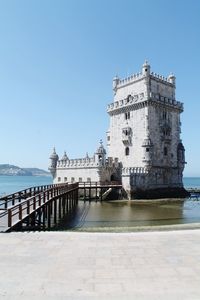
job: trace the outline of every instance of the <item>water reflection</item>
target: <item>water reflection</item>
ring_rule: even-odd
[[[59,225],[58,229],[61,230],[69,228],[77,229],[82,228],[82,229],[91,227],[93,228],[98,227],[129,227],[153,225],[160,225],[179,224],[196,222],[200,222],[200,202],[188,199],[182,202],[176,203],[134,204],[134,201],[122,201],[94,202],[87,202],[79,201],[79,205],[73,213],[70,218],[64,219],[62,221]]]

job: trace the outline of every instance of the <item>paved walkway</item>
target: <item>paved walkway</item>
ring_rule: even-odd
[[[0,234],[0,299],[22,300],[26,299],[65,300],[88,300],[92,299],[121,300],[125,299],[142,300],[146,299],[151,300],[173,299],[182,300],[200,300],[200,230],[186,230],[183,231],[135,233],[68,233],[64,232],[20,233]]]

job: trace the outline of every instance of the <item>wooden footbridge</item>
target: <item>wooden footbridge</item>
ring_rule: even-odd
[[[42,230],[49,229],[56,226],[62,218],[71,214],[76,209],[81,191],[83,192],[83,197],[84,201],[89,199],[90,200],[92,196],[102,201],[104,191],[115,188],[121,189],[122,185],[117,182],[111,182],[107,183],[103,182],[81,182],[83,183],[63,184],[58,184],[32,187],[1,198],[0,199],[0,232],[8,232],[14,230]]]

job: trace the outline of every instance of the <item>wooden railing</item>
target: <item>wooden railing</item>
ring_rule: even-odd
[[[121,188],[121,183],[114,181],[112,182],[79,182],[68,184],[68,183],[48,185],[33,187],[26,189],[4,197],[0,198],[0,226],[6,226],[10,228],[38,210],[45,205],[49,205],[50,201],[51,201],[68,194],[69,192],[72,196],[73,200],[74,200],[73,192],[77,191],[76,197],[78,201],[78,189],[84,189],[84,194],[89,188],[89,193],[91,197],[91,190],[96,188],[96,197],[97,195],[97,190],[100,189],[101,191],[101,200],[102,198],[102,192],[105,188],[109,188],[114,187]]]
[[[101,181],[97,182],[87,181],[89,182],[78,182],[79,188],[93,188],[97,187],[101,188],[106,187],[120,187],[122,186],[121,182],[115,181],[109,182],[105,181]]]
[[[31,187],[5,196],[0,198],[0,210],[4,210],[11,206],[13,206],[17,204],[18,203],[20,203],[26,199],[31,197],[44,191],[50,189],[54,187],[59,187],[69,185],[66,183],[64,184],[53,184],[49,185],[37,186]]]
[[[22,202],[17,204],[12,207],[7,209],[8,219],[8,228],[12,227],[14,223],[16,223],[35,211],[36,210],[43,205],[53,198],[55,198],[62,195],[75,189],[78,189],[78,185],[79,184],[76,183],[72,184],[64,184],[54,185],[50,188],[25,200]]]
[[[10,206],[12,206],[30,197],[42,192],[43,191],[51,188],[56,185],[51,184],[53,185],[49,185],[37,186],[32,187],[19,191],[15,192],[15,193],[4,196],[0,198],[0,210],[2,209],[6,209]]]

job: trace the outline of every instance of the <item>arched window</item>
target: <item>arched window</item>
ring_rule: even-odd
[[[129,154],[129,147],[126,147],[125,150],[125,155],[128,156]]]

